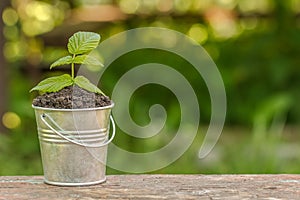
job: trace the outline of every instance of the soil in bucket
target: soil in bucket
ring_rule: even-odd
[[[35,106],[48,108],[67,109],[74,109],[91,108],[108,106],[112,103],[110,99],[106,96],[101,94],[97,94],[92,92],[87,91],[75,85],[73,86],[65,87],[65,88],[57,92],[50,93],[46,93],[42,95],[37,96],[33,101],[33,105]]]

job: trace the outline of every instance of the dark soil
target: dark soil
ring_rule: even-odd
[[[33,101],[33,105],[35,106],[48,108],[67,109],[74,109],[89,108],[102,107],[106,106],[111,105],[111,101],[108,97],[101,94],[96,94],[85,90],[75,85],[76,86],[70,86],[63,89],[58,92],[48,93],[46,93],[42,95],[37,96]]]

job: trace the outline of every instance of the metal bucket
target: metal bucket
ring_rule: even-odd
[[[115,134],[115,125],[112,117],[110,115],[113,104],[109,106],[89,109],[57,109],[45,108],[33,106],[35,112],[37,124],[44,174],[44,182],[50,184],[64,186],[75,186],[92,185],[106,181],[105,173],[106,169],[107,145],[111,142]],[[109,135],[110,120],[112,124],[112,132],[110,140]]]

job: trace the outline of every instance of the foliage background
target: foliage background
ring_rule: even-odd
[[[42,0],[1,0],[2,19],[0,44],[2,48],[0,60],[0,112],[1,116],[0,153],[0,175],[15,175],[42,174],[35,120],[31,102],[35,94],[28,94],[29,89],[43,78],[55,74],[61,74],[65,69],[48,72],[49,64],[66,53],[65,45],[68,37],[78,30],[95,31],[102,35],[102,41],[119,32],[134,28],[152,26],[169,28],[186,34],[204,47],[219,67],[227,91],[228,111],[224,131],[217,146],[207,158],[200,160],[197,156],[210,116],[210,101],[208,91],[204,84],[199,84],[199,77],[195,77],[192,68],[183,60],[167,53],[156,50],[135,51],[121,57],[114,62],[101,81],[101,87],[108,95],[112,91],[113,85],[124,72],[137,65],[154,61],[174,67],[185,75],[194,87],[200,100],[201,118],[199,134],[191,147],[180,159],[171,165],[154,173],[300,173],[299,132],[300,108],[297,104],[300,100],[299,58],[300,48],[300,0],[155,0],[151,1],[145,0]],[[168,125],[170,134],[178,125],[178,104],[168,89],[155,85],[148,85],[135,93],[131,106],[132,115],[137,123],[145,124],[149,121],[147,113],[150,105],[160,102],[168,111]],[[127,136],[119,130],[115,143],[127,150],[138,152],[146,152],[164,145],[173,136],[162,137],[155,140],[141,141]],[[123,173],[109,168],[107,173]]]

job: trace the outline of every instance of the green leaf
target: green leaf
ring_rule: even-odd
[[[82,76],[78,76],[74,79],[74,83],[80,87],[88,91],[101,94],[105,95],[98,87],[93,84],[86,78]]]
[[[59,59],[53,63],[51,64],[50,69],[52,69],[54,67],[68,64],[72,63],[72,57],[70,56],[67,56],[63,57]]]
[[[62,75],[49,78],[48,78],[42,81],[36,86],[30,90],[30,92],[35,91],[35,90],[41,92],[45,93],[46,92],[50,93],[51,92],[56,92],[64,88],[65,87],[72,85],[74,83],[70,75],[66,74]]]
[[[91,32],[78,32],[71,36],[70,38],[67,47],[68,45],[68,51],[72,54],[81,54],[89,52],[97,47],[100,41],[100,37],[101,38],[99,34]]]
[[[88,55],[78,55],[80,56],[76,56],[73,61],[73,63],[80,64],[90,65],[103,67],[103,64],[96,58],[92,56]]]

